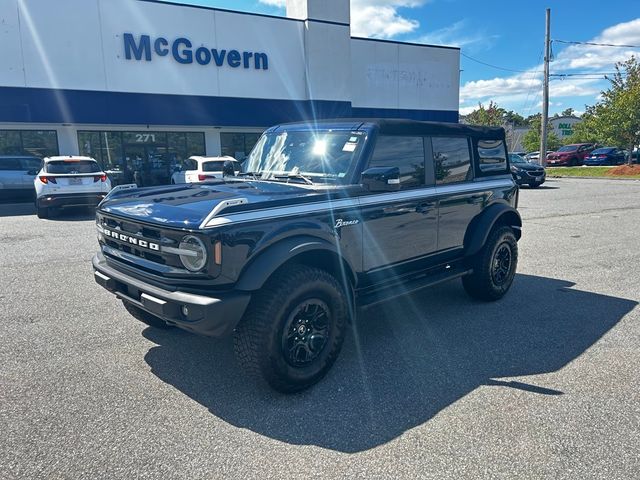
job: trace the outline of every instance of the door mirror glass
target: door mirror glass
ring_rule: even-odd
[[[229,161],[231,160],[226,160],[223,165],[222,172],[223,176],[234,176],[236,172],[235,166],[235,162]]]
[[[33,176],[37,175],[38,171],[39,170],[33,169],[27,171],[27,174]]]
[[[366,190],[373,192],[396,191],[400,189],[400,172],[398,167],[372,167],[362,172],[360,182]]]

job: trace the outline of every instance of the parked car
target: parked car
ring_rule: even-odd
[[[539,163],[540,157],[540,153],[539,151],[535,151],[529,153],[525,155],[525,160],[529,161],[530,162],[534,162]],[[548,149],[547,154],[553,153],[552,152],[552,151]]]
[[[42,218],[48,218],[53,208],[62,208],[74,206],[95,206],[102,201],[111,189],[111,182],[96,160],[90,157],[76,156],[57,156],[45,158],[41,169],[34,181],[36,193],[36,201],[37,217]]]
[[[582,165],[585,159],[595,147],[594,144],[586,143],[580,144],[572,144],[561,147],[557,151],[549,153],[546,158],[546,162],[548,166],[573,166]]]
[[[40,158],[32,156],[20,156],[4,155],[0,157],[0,198],[7,199],[16,199],[34,194],[34,179],[41,167],[42,161]]]
[[[235,173],[241,172],[241,164],[235,158],[228,156],[210,157],[198,156],[193,156],[184,161],[182,166],[171,176],[171,184],[194,183],[203,182],[209,180],[223,177],[223,168],[226,162],[232,162]]]
[[[529,162],[521,156],[516,154],[509,154],[510,168],[515,181],[519,185],[527,184],[533,188],[537,188],[545,182],[546,178],[546,173],[545,168],[536,163]]]
[[[625,163],[626,159],[625,152],[615,147],[602,147],[592,151],[590,155],[584,159],[584,165],[592,166],[603,165],[619,165]]]
[[[370,307],[443,281],[460,278],[469,296],[490,302],[505,296],[515,276],[522,222],[517,210],[517,187],[509,170],[503,128],[400,120],[352,120],[284,124],[265,131],[246,160],[245,173],[196,184],[143,188],[117,186],[98,208],[96,218],[99,250],[93,260],[94,281],[121,299],[127,311],[138,320],[157,328],[176,326],[195,333],[217,337],[233,335],[236,355],[247,373],[284,392],[300,391],[318,382],[334,364],[358,307]]]

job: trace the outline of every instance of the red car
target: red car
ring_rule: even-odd
[[[595,144],[585,143],[579,144],[572,144],[564,146],[554,152],[548,154],[546,158],[546,162],[548,166],[571,166],[582,165],[585,159],[595,147]]]

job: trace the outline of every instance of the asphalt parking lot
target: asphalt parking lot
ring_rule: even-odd
[[[471,302],[457,281],[384,305],[359,320],[334,368],[323,382],[303,395],[281,396],[247,382],[236,364],[230,342],[200,338],[177,330],[157,331],[130,318],[119,302],[93,282],[90,260],[97,246],[91,213],[73,212],[51,220],[37,220],[29,204],[0,206],[0,478],[368,478],[590,478],[627,479],[640,477],[640,264],[640,181],[557,179],[536,190],[522,188],[519,206],[525,222],[518,273],[511,293],[495,304]]]

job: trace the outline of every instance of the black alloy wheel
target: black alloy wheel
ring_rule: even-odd
[[[286,360],[292,367],[303,367],[314,361],[326,347],[330,332],[331,322],[331,313],[327,305],[321,299],[310,299],[301,303],[293,309],[283,329],[282,338],[282,349]]]
[[[504,284],[508,277],[511,267],[511,258],[512,258],[510,245],[504,241],[503,243],[499,245],[494,254],[492,261],[492,269],[491,274],[495,285],[500,286]]]

